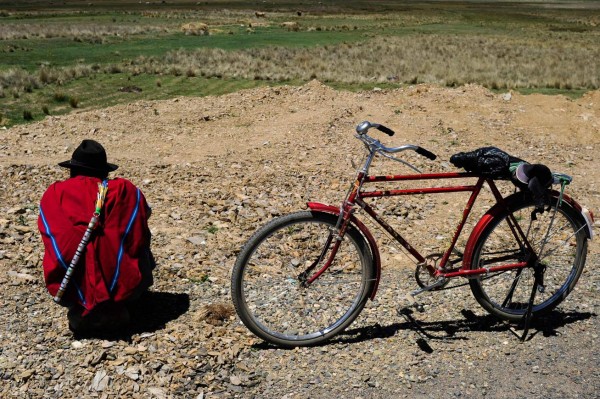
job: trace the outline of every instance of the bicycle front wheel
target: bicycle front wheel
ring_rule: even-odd
[[[532,218],[532,213],[535,207],[532,199],[523,196],[511,206],[512,213],[545,268],[543,279],[544,290],[536,293],[532,314],[535,318],[554,309],[572,291],[584,267],[587,251],[587,237],[583,220],[575,209],[564,201],[560,204],[555,214],[556,198],[547,198],[546,205],[552,209]],[[527,309],[534,283],[534,268],[526,268],[482,275],[469,281],[473,295],[482,307],[492,314],[502,319],[514,322],[521,320]],[[496,217],[484,230],[476,244],[471,266],[473,269],[486,268],[507,264],[526,261],[530,255],[528,250],[518,243],[510,224],[509,213],[505,212]]]
[[[359,231],[353,225],[349,227],[341,242],[333,262],[326,271],[305,288],[300,282],[300,274],[317,261],[321,259],[309,276],[320,270],[327,260],[336,237],[323,254],[331,233],[335,235],[336,215],[308,211],[295,213],[273,220],[254,234],[239,254],[232,273],[232,298],[238,315],[244,324],[255,334],[266,341],[280,346],[291,347],[313,345],[326,340],[345,329],[358,315],[363,308],[373,287],[375,275],[371,253],[367,243]]]

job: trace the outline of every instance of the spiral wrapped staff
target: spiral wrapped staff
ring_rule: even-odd
[[[54,298],[55,303],[60,303],[61,300],[68,285],[75,268],[82,254],[90,239],[93,230],[98,222],[105,200],[108,187],[108,180],[104,180],[103,182],[98,184],[98,193],[95,207],[95,211],[81,240],[65,274],[65,275]]]

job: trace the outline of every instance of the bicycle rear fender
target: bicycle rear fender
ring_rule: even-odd
[[[377,291],[381,274],[381,260],[377,244],[373,236],[365,225],[352,214],[350,218],[352,224],[360,231],[368,243],[376,270],[375,269],[376,280],[371,293],[369,295],[370,299],[373,300]],[[312,212],[321,212],[336,215],[334,216],[339,216],[341,210],[337,207],[317,202],[308,202],[307,205]]]
[[[473,229],[465,247],[462,270],[469,270],[471,267],[471,262],[476,243],[487,226],[506,209],[504,204],[497,203],[485,213]],[[586,227],[585,231],[588,239],[593,239],[593,231],[592,227],[593,221],[593,217],[589,211],[581,206],[578,202],[568,195],[563,194],[563,200],[576,210],[577,210],[582,222]],[[522,200],[526,193],[522,192],[518,192],[505,198],[506,205],[510,208],[512,203]],[[560,194],[557,190],[549,190],[549,194],[551,198],[558,199]]]

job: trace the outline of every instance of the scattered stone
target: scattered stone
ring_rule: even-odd
[[[188,241],[197,246],[204,245],[206,245],[206,241],[204,237],[200,236],[194,236],[186,238]]]
[[[85,344],[79,341],[72,341],[71,343],[71,347],[74,349],[80,349],[84,347],[85,345]]]
[[[106,370],[101,369],[97,371],[90,386],[90,390],[98,392],[100,392],[104,391],[107,387],[109,383],[110,378],[108,375]]]

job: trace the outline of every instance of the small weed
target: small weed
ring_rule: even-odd
[[[208,233],[213,234],[214,234],[219,230],[217,226],[212,225],[207,228]]]
[[[23,113],[23,119],[27,121],[29,121],[33,120],[33,116],[31,111],[27,110],[24,110]]]
[[[207,282],[209,278],[209,275],[207,274],[203,274],[198,278],[189,278],[189,279],[192,283],[199,284]]]
[[[54,93],[53,96],[54,101],[61,103],[64,102],[68,101],[69,97],[63,92],[58,91]]]
[[[119,65],[113,64],[108,67],[108,72],[112,74],[122,73],[122,69],[118,66]]]

